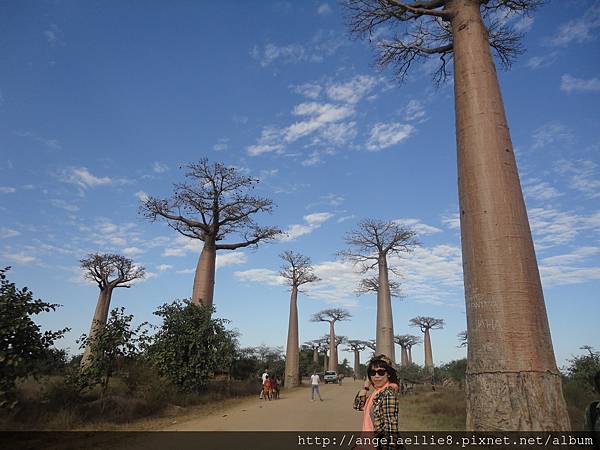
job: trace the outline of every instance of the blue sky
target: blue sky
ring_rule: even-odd
[[[139,320],[157,321],[152,313],[160,303],[189,297],[200,243],[180,237],[163,223],[147,223],[137,212],[140,197],[170,195],[173,183],[183,180],[181,165],[207,157],[261,179],[258,191],[272,198],[278,207],[258,221],[287,230],[289,238],[251,250],[220,253],[215,296],[217,316],[230,319],[244,346],[285,346],[290,293],[277,277],[282,250],[293,250],[311,257],[322,282],[309,286],[299,300],[300,341],[304,342],[327,334],[327,324],[308,322],[314,311],[343,306],[354,315],[351,321],[338,323],[337,333],[353,339],[374,339],[375,295],[356,296],[353,291],[360,277],[351,266],[338,260],[334,253],[345,248],[343,236],[362,218],[399,220],[415,227],[423,244],[411,255],[398,261],[405,298],[394,302],[395,333],[420,334],[407,323],[416,314],[445,318],[447,328],[431,333],[435,363],[464,357],[466,350],[457,348],[456,334],[466,328],[460,245],[452,83],[435,90],[430,78],[431,65],[418,66],[401,86],[390,73],[373,68],[373,52],[367,43],[348,38],[339,4],[332,2],[80,2],[76,1],[0,2],[0,266],[12,265],[10,279],[33,290],[37,297],[64,305],[56,312],[38,316],[45,329],[73,328],[59,346],[76,350],[75,339],[89,328],[98,293],[96,286],[83,281],[77,262],[91,252],[118,252],[145,266],[149,275],[142,283],[114,292],[112,307],[123,306]],[[525,35],[526,52],[508,73],[498,70],[537,252],[558,366],[585,344],[600,348],[600,200],[600,4],[590,0],[551,1],[531,17],[510,19]],[[414,349],[415,361],[422,362],[422,346]]]

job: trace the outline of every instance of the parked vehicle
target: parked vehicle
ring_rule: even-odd
[[[338,376],[337,372],[333,371],[325,371],[324,378],[323,376],[324,382],[325,384],[330,383],[337,383],[338,381]]]

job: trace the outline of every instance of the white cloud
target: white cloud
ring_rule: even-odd
[[[547,67],[551,65],[558,60],[558,53],[554,52],[549,53],[544,55],[539,56],[535,56],[528,59],[526,66],[530,68],[530,69],[535,70]]]
[[[576,78],[568,74],[564,74],[561,78],[561,83],[560,90],[570,93],[571,92],[600,92],[600,79],[596,78],[588,79],[588,80]]]
[[[570,253],[542,258],[540,262],[540,265],[553,266],[578,263],[583,261],[589,257],[600,253],[600,248],[588,246],[589,247],[581,247],[575,250]]]
[[[146,192],[142,191],[139,191],[134,194],[137,199],[143,202],[144,202],[149,198],[148,194]]]
[[[114,181],[108,177],[98,177],[94,175],[85,167],[74,168],[72,167],[61,172],[61,181],[77,185],[84,189],[104,185],[110,185]]]
[[[177,235],[175,239],[172,240],[167,248],[163,251],[163,256],[184,256],[189,253],[199,255],[202,250],[203,246],[203,242],[197,239],[188,238],[182,235]]]
[[[220,138],[216,144],[214,145],[213,146],[213,150],[218,151],[224,151],[228,149],[228,143],[229,139],[227,138]]]
[[[285,281],[278,273],[272,270],[268,269],[251,269],[244,271],[238,271],[234,272],[234,276],[243,281],[256,282],[274,286],[284,285]]]
[[[169,167],[165,164],[158,162],[154,162],[153,167],[153,171],[156,173],[163,173],[169,170]]]
[[[233,265],[239,265],[247,263],[247,257],[245,253],[238,251],[234,251],[232,252],[222,252],[224,253],[217,252],[216,263],[216,267],[217,269],[228,266]]]
[[[283,145],[277,144],[258,144],[256,145],[252,145],[247,147],[247,151],[250,156],[257,156],[265,153],[269,153],[273,152],[278,153],[283,150]]]
[[[557,35],[550,40],[550,45],[561,46],[565,46],[573,42],[580,43],[590,42],[596,39],[594,33],[597,28],[600,27],[600,5],[596,2],[582,15],[584,16],[572,20],[560,26]]]
[[[442,217],[442,223],[444,223],[450,229],[455,230],[459,230],[460,228],[460,220],[459,213],[455,213],[451,214],[447,214],[443,216]]]
[[[323,90],[323,87],[315,83],[304,83],[304,84],[291,87],[292,91],[301,95],[307,98],[314,100],[318,98]]]
[[[54,207],[60,208],[70,212],[75,212],[79,210],[80,209],[77,205],[73,204],[61,199],[51,199],[50,202]]]
[[[317,10],[317,14],[322,15],[326,15],[331,14],[332,10],[328,3],[323,3],[321,4],[320,4]]]
[[[397,144],[408,138],[414,132],[414,127],[408,124],[392,123],[377,123],[372,129],[367,144],[367,149],[371,151],[377,151]]]
[[[423,119],[425,115],[425,110],[423,104],[418,100],[410,100],[406,107],[404,109],[404,120],[410,121],[415,120]]]
[[[34,133],[30,131],[18,131],[14,133],[20,137],[27,138],[40,143],[52,149],[57,150],[63,149],[59,140],[49,138],[41,137]]]
[[[250,53],[251,57],[259,62],[262,67],[266,67],[275,62],[276,61],[286,64],[299,62],[307,58],[305,49],[302,45],[296,44],[292,44],[285,46],[279,46],[275,44],[269,43],[264,46],[262,50],[255,46]]]
[[[598,172],[598,165],[592,161],[586,160],[581,160],[571,161],[561,160],[556,163],[556,171],[562,175],[569,177],[569,187],[570,187],[585,194],[589,198],[595,198],[600,197],[600,175]]]
[[[374,77],[362,75],[358,75],[346,83],[340,83],[332,84],[327,87],[327,94],[329,98],[335,101],[354,104],[361,100],[363,98],[377,85],[377,81]]]
[[[294,240],[299,237],[311,233],[317,229],[326,221],[333,217],[333,214],[326,212],[322,212],[320,213],[315,213],[304,216],[303,219],[306,223],[302,224],[294,224],[289,226],[284,232],[284,236],[279,239],[283,241],[289,241]]]
[[[551,144],[560,143],[567,144],[573,141],[573,135],[570,129],[563,125],[557,122],[551,122],[541,126],[535,130],[532,137],[533,139],[533,148],[536,149],[544,147]]]
[[[516,31],[520,33],[524,33],[528,31],[532,28],[534,22],[534,18],[531,16],[524,15],[519,18],[519,20],[514,23],[513,27]]]
[[[19,231],[12,229],[4,227],[0,227],[0,239],[5,239],[17,236],[21,234]]]
[[[12,187],[0,186],[0,194],[5,194],[14,193],[16,192],[16,188]]]
[[[535,178],[527,180],[523,183],[523,188],[526,198],[530,198],[541,201],[550,200],[558,197],[562,195],[562,194],[548,183]]]
[[[37,257],[21,252],[16,253],[3,253],[2,256],[5,259],[21,265],[32,265],[38,263],[39,261]]]
[[[399,224],[405,225],[413,229],[417,232],[417,235],[428,235],[438,233],[443,231],[436,227],[425,224],[420,221],[420,219],[410,218],[403,218],[401,219],[397,219],[393,221]]]
[[[160,272],[163,272],[169,270],[173,268],[173,266],[168,264],[161,264],[157,266],[156,265],[156,269]]]
[[[129,247],[126,247],[122,249],[122,251],[125,255],[132,256],[138,255],[143,253],[146,251],[138,247],[132,246]]]

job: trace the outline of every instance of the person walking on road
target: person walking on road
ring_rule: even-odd
[[[318,396],[320,401],[324,401],[323,400],[320,394],[319,388],[319,384],[320,380],[319,375],[317,375],[316,371],[314,371],[312,376],[311,377],[311,401],[315,401],[315,392],[316,392]]]
[[[265,382],[269,375],[268,372],[268,367],[266,367],[261,377],[262,378],[261,391],[260,389],[259,399],[263,399],[264,386]]]

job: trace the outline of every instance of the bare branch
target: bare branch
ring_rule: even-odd
[[[80,265],[84,272],[84,278],[95,282],[102,291],[107,288],[124,287],[128,288],[132,285],[128,284],[137,279],[141,279],[145,277],[145,268],[141,266],[136,266],[131,259],[117,254],[108,254],[90,253],[88,257],[80,260]]]
[[[367,278],[363,278],[355,292],[358,295],[367,294],[365,293],[373,292],[377,293],[379,290],[379,278],[376,276]],[[388,282],[391,296],[399,298],[405,297],[401,291],[401,284],[397,281],[393,280],[389,280]]]
[[[334,323],[337,321],[342,321],[349,320],[352,316],[348,311],[341,308],[333,308],[331,309],[326,309],[314,314],[311,318],[311,322],[325,322]]]
[[[313,273],[313,269],[310,258],[308,257],[292,251],[286,251],[278,255],[288,264],[281,267],[280,274],[287,282],[291,287],[298,287],[304,284],[320,281],[320,278]]]
[[[416,326],[420,327],[421,331],[424,332],[429,329],[442,329],[445,325],[444,319],[439,319],[431,317],[425,316],[418,316],[410,320],[410,326]]]
[[[366,344],[364,341],[360,340],[349,340],[347,341],[347,345],[348,347],[343,351],[360,351],[365,349],[366,348]]]

